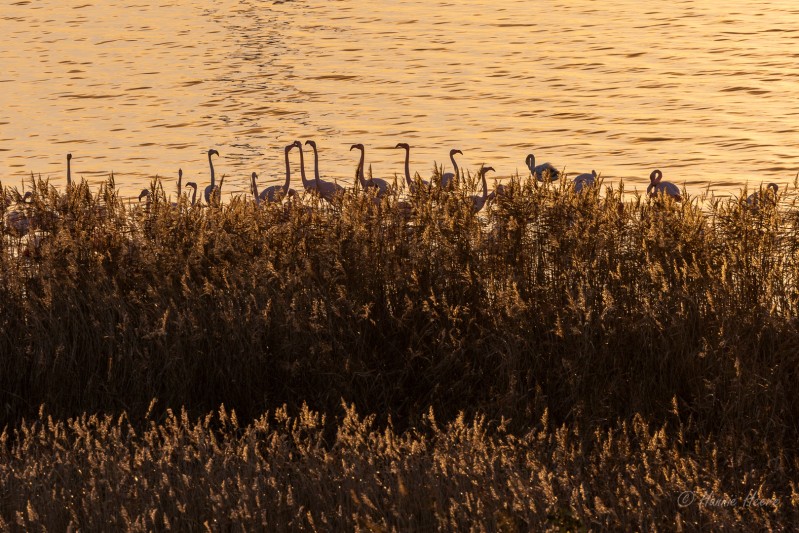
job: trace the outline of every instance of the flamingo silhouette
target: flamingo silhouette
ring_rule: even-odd
[[[325,181],[320,178],[317,146],[314,140],[308,140],[305,144],[311,146],[314,152],[314,169],[316,190],[318,191],[322,198],[331,203],[335,197],[344,192],[344,188],[336,183]]]
[[[757,208],[761,200],[765,200],[768,199],[772,204],[776,204],[777,194],[779,188],[776,183],[769,183],[767,186],[765,191],[762,189],[748,196],[746,200],[748,206]]]
[[[549,181],[555,181],[560,178],[560,173],[554,166],[547,162],[537,165],[536,164],[534,153],[529,153],[525,159],[525,163],[532,175],[539,181],[544,181],[545,176],[549,176]]]
[[[592,170],[591,173],[584,173],[579,175],[574,178],[572,184],[575,192],[580,193],[584,190],[595,185],[597,174],[595,170]]]
[[[191,206],[194,206],[196,201],[197,189],[197,184],[194,182],[187,182],[185,185],[186,188],[193,188],[193,191],[190,203]]]
[[[29,214],[24,211],[24,206],[31,203],[33,196],[32,191],[27,191],[19,201],[22,205],[13,210],[6,213],[5,218],[5,226],[10,229],[12,234],[18,237],[23,237],[28,234],[35,223],[35,217]]]
[[[373,178],[365,179],[364,171],[365,149],[363,144],[355,144],[351,146],[350,151],[354,149],[359,149],[361,152],[359,163],[356,172],[357,179],[363,189],[366,190],[371,188],[376,189],[378,198],[383,196],[389,191],[389,186],[387,182],[380,178]]]
[[[647,192],[652,198],[660,194],[664,194],[672,198],[678,202],[682,200],[680,189],[676,185],[671,182],[666,181],[662,181],[662,173],[658,168],[650,173],[650,184],[647,188]]]
[[[219,155],[218,151],[214,149],[209,149],[207,153],[208,154],[208,158],[210,170],[210,184],[206,187],[204,192],[204,196],[206,203],[210,205],[212,200],[213,194],[215,191],[216,186],[215,177],[215,173],[213,164],[212,159],[212,155]]]
[[[261,201],[265,201],[271,203],[279,202],[288,195],[297,193],[290,189],[290,172],[289,153],[291,149],[298,145],[300,141],[296,141],[284,147],[285,163],[285,171],[286,175],[284,185],[279,185],[271,186],[263,190],[257,197]]]
[[[452,187],[457,184],[460,177],[459,174],[459,169],[454,157],[455,154],[463,155],[461,150],[455,149],[450,150],[450,159],[454,169],[454,173],[448,173],[442,174],[441,179],[441,188],[447,189]]]
[[[71,189],[72,184],[71,175],[71,164],[72,154],[68,152],[67,157],[67,190]]]
[[[406,182],[411,192],[416,192],[416,184],[410,175],[409,162],[410,146],[406,143],[399,143],[394,147],[397,149],[401,148],[405,150],[405,156],[404,169]],[[430,184],[424,180],[419,180],[424,187],[429,188]]]
[[[180,199],[182,192],[182,179],[183,173],[181,168],[179,168],[178,175],[179,175],[177,183],[177,201],[175,202],[171,202],[171,206],[174,207],[178,207],[180,204]]]
[[[489,197],[487,183],[485,174],[490,171],[495,171],[494,168],[489,166],[490,167],[481,167],[479,173],[482,181],[483,193],[482,195],[475,195],[471,196],[473,204],[473,212],[477,213],[482,210],[486,203]]]

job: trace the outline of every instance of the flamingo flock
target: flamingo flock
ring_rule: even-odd
[[[282,184],[270,186],[259,191],[257,172],[252,172],[250,178],[250,191],[255,204],[277,203],[298,194],[291,186],[290,152],[296,148],[299,153],[301,182],[303,190],[331,203],[337,202],[347,190],[337,182],[323,179],[320,175],[318,146],[314,140],[301,141],[297,140],[284,147],[285,179]],[[412,177],[410,167],[410,144],[402,142],[393,148],[404,150],[403,181],[409,192],[431,191],[435,188],[447,192],[456,190],[462,177],[455,155],[464,155],[460,149],[450,149],[449,156],[453,172],[441,172],[439,183],[422,179],[418,174]],[[12,235],[24,236],[37,226],[37,218],[32,212],[33,193],[28,191],[14,201],[3,192],[1,206],[5,225]],[[388,180],[371,176],[371,166],[368,179],[365,170],[365,145],[359,143],[350,145],[350,151],[357,150],[359,154],[355,172],[354,186],[374,196],[378,204],[393,189]],[[478,176],[479,193],[468,197],[473,214],[479,213],[490,203],[508,194],[509,189],[500,183],[490,193],[485,175],[496,170],[490,166],[481,166]],[[653,198],[668,198],[679,203],[683,198],[680,188],[670,181],[663,181],[663,171],[656,169],[650,173],[646,195]],[[537,164],[535,155],[529,152],[524,161],[533,180],[544,183],[553,182],[563,178],[567,175],[548,162]],[[213,156],[220,157],[219,152],[211,147],[207,152],[210,179],[202,194],[206,206],[220,205],[224,176],[217,182]],[[754,209],[766,202],[776,205],[779,187],[773,182],[746,198],[746,206]],[[577,195],[598,186],[599,175],[593,170],[573,177],[568,187]],[[193,181],[183,183],[183,170],[179,168],[176,191],[179,199],[186,193],[186,205],[197,206],[198,184]],[[67,187],[62,202],[77,191],[72,179],[72,153],[67,155]],[[309,146],[313,151],[313,178],[306,176],[303,146]],[[144,188],[138,197],[139,203],[144,202],[144,210],[149,211],[152,198],[150,190]],[[410,203],[404,200],[397,203],[400,209],[410,210]],[[171,207],[178,207],[181,202],[170,202]],[[188,189],[192,190],[189,198]]]

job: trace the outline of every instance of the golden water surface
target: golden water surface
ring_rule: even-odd
[[[398,141],[411,143],[411,170],[428,176],[435,160],[449,168],[448,150],[462,149],[461,165],[471,169],[487,162],[503,177],[523,170],[526,153],[574,173],[595,169],[608,179],[625,178],[629,186],[646,187],[650,170],[660,167],[666,178],[695,191],[710,182],[715,190],[735,190],[744,183],[789,182],[799,169],[799,4],[794,0],[690,0],[666,2],[631,0],[500,0],[359,2],[350,0],[231,1],[165,0],[11,0],[0,13],[0,96],[0,180],[17,187],[32,172],[64,185],[66,152],[73,152],[73,173],[97,184],[113,170],[120,188],[129,194],[147,185],[154,175],[174,179],[180,166],[188,179],[207,183],[207,149],[214,146],[222,155],[215,163],[218,174],[226,174],[226,192],[246,191],[250,172],[258,172],[262,184],[275,184],[284,177],[283,146],[295,139],[315,139],[319,145],[322,177],[350,184],[358,157],[349,145],[363,142],[376,176],[389,177],[402,172],[403,152],[392,148]],[[296,151],[291,154],[294,173],[298,168]],[[306,168],[312,172],[312,159],[306,151]]]

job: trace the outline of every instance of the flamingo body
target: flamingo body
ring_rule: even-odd
[[[779,189],[778,185],[775,183],[769,183],[766,190],[760,190],[748,196],[746,200],[748,206],[757,208],[761,200],[765,200],[767,199],[774,204],[776,204],[777,193]]]
[[[556,181],[560,176],[560,172],[551,164],[547,162],[538,165],[534,164],[536,163],[534,154],[531,153],[527,155],[525,161],[526,165],[530,171],[532,176],[536,178],[539,181],[544,181],[545,176],[549,176],[549,181]]]
[[[595,170],[592,170],[591,173],[584,173],[579,175],[574,178],[573,182],[573,188],[576,193],[581,193],[582,191],[595,185],[597,174]]]
[[[319,173],[318,154],[316,143],[312,140],[308,140],[305,144],[311,146],[314,152],[314,172],[315,176],[314,180],[316,188],[322,198],[331,203],[335,197],[344,192],[344,188],[336,183],[322,180]]]

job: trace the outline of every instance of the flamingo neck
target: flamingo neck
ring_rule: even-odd
[[[452,165],[453,165],[455,178],[457,180],[459,180],[459,169],[454,156],[456,155],[453,153],[451,153],[450,157]]]
[[[410,146],[406,150],[404,166],[406,180],[409,188],[413,189],[413,183],[410,174],[409,164],[409,160]]]
[[[308,188],[312,186],[312,182],[306,178],[306,175],[304,165],[304,155],[302,145],[298,146],[300,157],[300,166],[301,180],[304,188]]]
[[[356,172],[357,177],[362,187],[366,187],[366,181],[364,175],[365,151],[365,149],[361,148],[361,153],[359,163]]]
[[[251,185],[252,193],[257,204],[259,201],[259,195],[256,182],[256,176],[252,174],[251,179]]]
[[[285,150],[285,164],[286,176],[285,183],[283,188],[284,195],[288,193],[290,182],[290,171],[289,154],[290,148]]]
[[[71,187],[72,183],[71,176],[71,158],[67,158],[67,188]]]
[[[319,185],[320,176],[319,173],[318,156],[318,152],[315,145],[311,145],[314,153],[314,165],[315,181],[318,188]]]
[[[214,167],[212,161],[212,154],[210,153],[209,152],[208,156],[210,171],[210,182],[212,189],[215,185],[215,174]]]
[[[488,190],[486,176],[486,172],[482,172],[482,177],[483,193],[483,197],[484,201],[487,198],[488,194]]]
[[[193,189],[193,192],[191,201],[191,205],[193,206],[195,205],[197,190],[196,185]]]
[[[179,170],[179,176],[177,184],[177,190],[178,198],[180,198],[182,191],[182,170]]]

